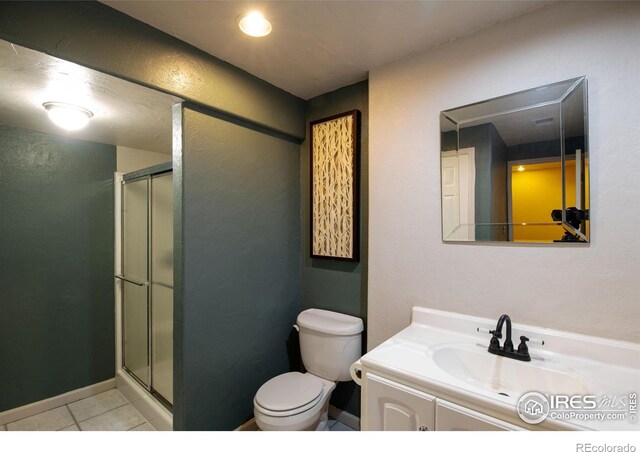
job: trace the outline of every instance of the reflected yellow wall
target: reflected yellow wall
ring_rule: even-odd
[[[512,197],[512,213],[513,223],[552,223],[551,210],[562,208],[562,176],[560,162],[538,164],[524,165],[525,171],[518,171],[518,166],[513,166],[511,183]],[[563,236],[564,230],[561,226],[551,225],[536,226],[529,224],[525,226],[513,226],[513,241],[540,241],[544,242],[558,240]],[[575,206],[575,162],[568,161],[566,170],[567,182],[567,206]]]

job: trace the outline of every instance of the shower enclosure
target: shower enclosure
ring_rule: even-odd
[[[170,409],[173,402],[173,189],[171,164],[167,163],[124,175],[121,190],[121,258],[120,273],[115,276],[120,281],[121,299],[121,338],[122,342],[121,367],[158,400]]]

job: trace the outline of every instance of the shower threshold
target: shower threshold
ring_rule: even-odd
[[[129,401],[148,421],[157,431],[173,431],[173,417],[172,413],[163,403],[150,393],[133,377],[124,369],[118,369],[116,377],[116,387]]]

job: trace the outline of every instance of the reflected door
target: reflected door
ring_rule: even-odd
[[[148,264],[148,213],[149,183],[148,179],[126,182],[123,186],[122,205],[122,272],[121,279],[122,283],[123,347],[123,361],[124,367],[145,385],[149,386],[150,375],[149,364],[149,341]]]
[[[168,402],[173,404],[173,194],[172,173],[165,173],[151,179],[151,309],[151,331],[152,335],[151,354],[152,389]]]
[[[448,240],[459,226],[460,222],[460,200],[458,180],[459,180],[458,171],[459,171],[458,158],[454,150],[452,155],[443,156],[441,162],[442,168],[442,217],[443,237]]]
[[[443,240],[470,241],[475,240],[475,151],[473,147],[456,151],[443,152],[441,160],[442,207]]]

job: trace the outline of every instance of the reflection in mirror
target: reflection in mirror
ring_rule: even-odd
[[[586,77],[581,77],[441,112],[441,166],[442,228],[444,241],[497,241],[504,242],[581,243],[589,242],[589,170]]]

